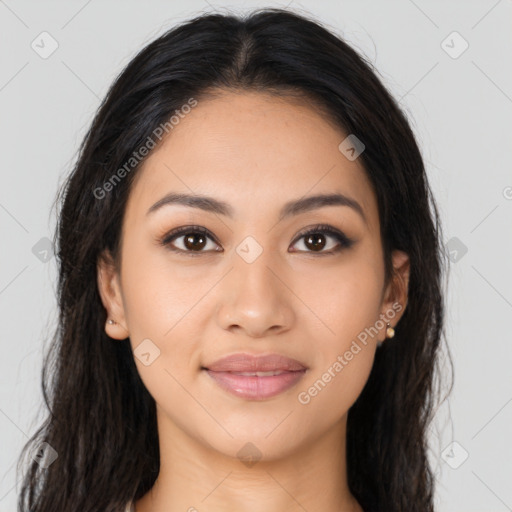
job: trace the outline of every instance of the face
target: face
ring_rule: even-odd
[[[385,285],[383,254],[376,197],[359,159],[350,160],[337,148],[347,136],[307,105],[256,93],[224,93],[216,98],[202,101],[182,118],[159,147],[147,158],[133,185],[123,220],[120,272],[105,264],[99,264],[99,286],[104,305],[117,324],[106,328],[111,337],[121,339],[129,336],[140,377],[157,403],[159,430],[166,426],[222,453],[234,456],[246,442],[252,442],[267,460],[293,453],[340,426],[362,390],[371,371],[377,342],[385,338],[386,321],[395,326],[403,309],[408,276],[406,254],[395,252],[393,262],[403,280]],[[254,356],[277,354],[297,361],[307,370],[275,376],[241,376],[204,370],[223,357],[239,353]],[[188,205],[171,201],[168,194],[200,195],[215,199]],[[328,202],[303,200],[321,195],[343,195]]]

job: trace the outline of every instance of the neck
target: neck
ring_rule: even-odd
[[[328,431],[321,433],[298,446],[293,453],[278,453],[279,440],[277,430],[266,438],[260,438],[254,443],[227,438],[225,450],[214,449],[204,440],[189,436],[159,410],[158,415],[158,425],[160,444],[160,473],[152,489],[136,503],[136,512],[172,512],[177,511],[200,512],[205,509],[211,512],[224,512],[231,509],[240,512],[271,512],[317,510],[328,512],[364,512],[348,489],[346,467],[346,416]]]

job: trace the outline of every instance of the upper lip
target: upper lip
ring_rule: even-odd
[[[211,371],[226,372],[254,372],[277,371],[300,371],[308,368],[297,360],[278,354],[259,355],[257,356],[245,353],[236,353],[222,358],[204,367],[206,369]]]

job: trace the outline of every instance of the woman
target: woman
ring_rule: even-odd
[[[60,324],[43,373],[45,399],[51,414],[23,451],[40,450],[27,470],[19,500],[19,510],[44,511],[325,511],[433,511],[434,478],[427,459],[427,430],[436,400],[435,373],[443,328],[441,227],[418,146],[407,120],[366,61],[343,41],[312,20],[279,9],[265,9],[243,18],[217,14],[203,15],[173,29],[144,48],[117,78],[100,108],[81,147],[78,161],[65,186],[56,237],[60,267],[59,292]]]

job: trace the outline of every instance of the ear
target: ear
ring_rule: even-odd
[[[107,320],[105,326],[105,331],[109,337],[120,340],[126,339],[129,335],[126,325],[124,307],[122,297],[119,274],[109,252],[105,251],[99,256],[97,264],[97,281],[99,293],[103,304],[107,312]],[[109,324],[109,320],[115,322]]]
[[[384,301],[382,305],[381,316],[384,322],[388,322],[392,328],[395,328],[406,309],[408,298],[408,291],[410,272],[410,263],[409,256],[404,252],[396,249],[392,254],[393,274],[385,292]],[[382,330],[383,332],[380,338],[383,341],[386,337],[386,326]]]

